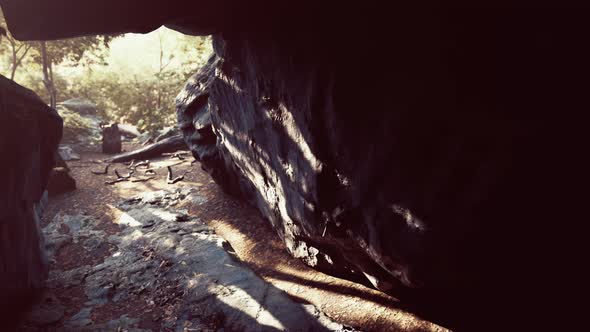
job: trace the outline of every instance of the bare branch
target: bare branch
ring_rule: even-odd
[[[167,184],[174,184],[184,179],[184,174],[183,176],[179,176],[175,178],[173,178],[173,175],[171,166],[167,166],[168,172],[167,180]]]
[[[133,170],[130,171],[127,175],[123,175],[123,176],[119,174],[118,170],[115,170],[115,175],[116,175],[118,179],[128,179],[133,175],[135,171]]]
[[[105,181],[105,184],[112,185],[116,183],[121,182],[128,181],[128,179],[123,178],[119,178],[111,181]]]
[[[141,182],[146,182],[148,181],[157,178],[154,176],[150,176],[152,177],[138,178],[132,180],[130,181],[134,183]]]
[[[94,174],[99,175],[103,175],[108,174],[108,171],[111,164],[107,164],[104,170],[105,171],[92,171],[94,170],[90,171]]]

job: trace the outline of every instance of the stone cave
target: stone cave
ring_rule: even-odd
[[[202,169],[228,195],[253,207],[270,226],[290,256],[323,273],[358,283],[398,299],[403,309],[447,329],[461,331],[504,330],[509,317],[521,316],[520,303],[534,299],[544,260],[567,247],[548,248],[546,241],[573,202],[564,194],[579,177],[572,158],[582,151],[577,110],[584,109],[590,53],[582,41],[589,27],[583,11],[536,8],[469,6],[457,2],[442,4],[436,2],[413,6],[366,3],[267,2],[259,1],[67,1],[0,0],[11,33],[21,40],[50,40],[88,35],[132,32],[146,33],[163,25],[190,35],[212,35],[213,56],[179,91],[175,112],[184,142]],[[2,306],[13,311],[45,283],[47,269],[35,210],[42,202],[61,132],[61,121],[56,112],[31,93],[7,79],[0,80],[0,150],[5,158],[1,168],[0,269]],[[290,322],[285,330],[324,330],[327,326]],[[256,321],[225,326],[225,330],[255,330]],[[351,47],[350,39],[363,41]],[[402,331],[428,330],[398,328]]]

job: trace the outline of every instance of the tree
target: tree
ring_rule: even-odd
[[[210,38],[183,35],[165,28],[146,35],[131,34],[119,37],[88,37],[64,40],[41,42],[32,42],[28,52],[21,63],[15,78],[18,83],[31,89],[50,104],[73,98],[87,99],[97,105],[97,111],[103,120],[136,125],[140,131],[155,133],[162,128],[175,124],[175,97],[187,79],[199,69],[207,60],[212,51]],[[0,54],[0,71],[8,78],[11,68],[11,59],[8,40],[0,39],[0,48],[5,50],[4,55]]]
[[[174,54],[170,53],[165,61],[165,52],[163,44],[163,30],[158,30],[159,47],[160,51],[159,56],[159,68],[156,74],[157,82],[158,82],[157,87],[157,103],[156,108],[159,112],[162,108],[162,103],[163,93],[162,82],[165,77],[165,70],[171,63],[174,57]]]
[[[60,40],[52,41],[28,42],[22,42],[17,40],[7,31],[2,28],[5,33],[5,37],[0,40],[0,55],[8,55],[10,64],[10,79],[14,80],[17,70],[22,64],[25,58],[28,54],[32,61],[41,67],[43,76],[43,84],[49,95],[51,108],[56,106],[58,89],[56,87],[53,71],[54,66],[66,62],[72,65],[89,64],[95,62],[102,62],[104,58],[103,48],[108,48],[108,44],[116,36],[92,36]],[[2,12],[0,10],[0,27],[6,26],[6,22]],[[83,56],[89,53],[94,56],[85,57]],[[7,44],[8,48],[3,47]]]
[[[73,65],[82,65],[83,56],[90,51],[95,57],[89,57],[85,60],[89,62],[98,60],[103,61],[104,52],[98,52],[103,46],[107,48],[109,43],[113,37],[111,36],[89,36],[84,37],[52,41],[41,41],[32,47],[35,51],[32,56],[33,60],[42,66],[43,74],[43,83],[50,97],[50,106],[55,108],[57,101],[57,91],[54,80],[53,69],[54,64],[58,64],[68,62]]]
[[[32,48],[33,44],[32,42],[21,42],[17,40],[6,30],[4,28],[6,24],[4,17],[0,11],[0,29],[2,29],[2,34],[4,38],[0,37],[0,42],[5,41],[8,45],[8,50],[10,61],[10,79],[13,81],[17,70],[22,63],[23,60]],[[0,50],[0,55],[6,52],[3,46]]]

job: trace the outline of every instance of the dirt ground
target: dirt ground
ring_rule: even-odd
[[[77,183],[78,190],[50,199],[42,221],[45,226],[59,213],[77,214],[84,213],[102,222],[98,227],[108,233],[116,233],[119,226],[113,222],[117,216],[117,211],[113,207],[120,202],[142,192],[165,189],[189,187],[198,190],[199,194],[208,198],[206,203],[189,207],[189,213],[200,218],[231,244],[240,260],[266,281],[285,292],[296,301],[312,303],[329,317],[338,322],[365,331],[445,331],[447,330],[401,309],[396,299],[367,287],[318,272],[290,256],[274,231],[254,208],[224,193],[189,155],[184,161],[177,158],[164,157],[152,160],[152,166],[157,172],[156,178],[145,182],[122,182],[111,185],[104,184],[106,180],[113,179],[112,171],[117,168],[121,174],[129,172],[125,164],[113,164],[109,175],[95,175],[90,172],[104,169],[105,164],[100,161],[108,157],[99,153],[81,153],[81,160],[67,162]],[[74,245],[68,245],[57,252],[55,266],[51,266],[51,270],[65,270],[77,265],[91,261],[97,262],[112,254],[112,249],[107,244],[92,252],[87,252]],[[61,321],[70,318],[80,310],[87,297],[79,286],[67,289],[56,289],[47,291],[51,294],[45,301],[51,301],[54,295],[66,308]],[[126,303],[121,305],[104,308],[98,315],[104,315],[103,320],[126,313],[133,314],[145,310],[139,303]],[[174,184],[166,184],[166,165],[173,165],[174,176],[185,174],[184,180]],[[141,325],[160,331],[160,325],[152,320]],[[165,312],[156,312],[151,315],[165,315]],[[126,149],[133,148],[127,145]]]

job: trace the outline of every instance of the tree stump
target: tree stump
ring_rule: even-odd
[[[108,154],[114,154],[121,153],[121,134],[117,124],[111,124],[113,125],[103,127],[102,132],[103,137],[102,144],[102,149],[103,153]]]

